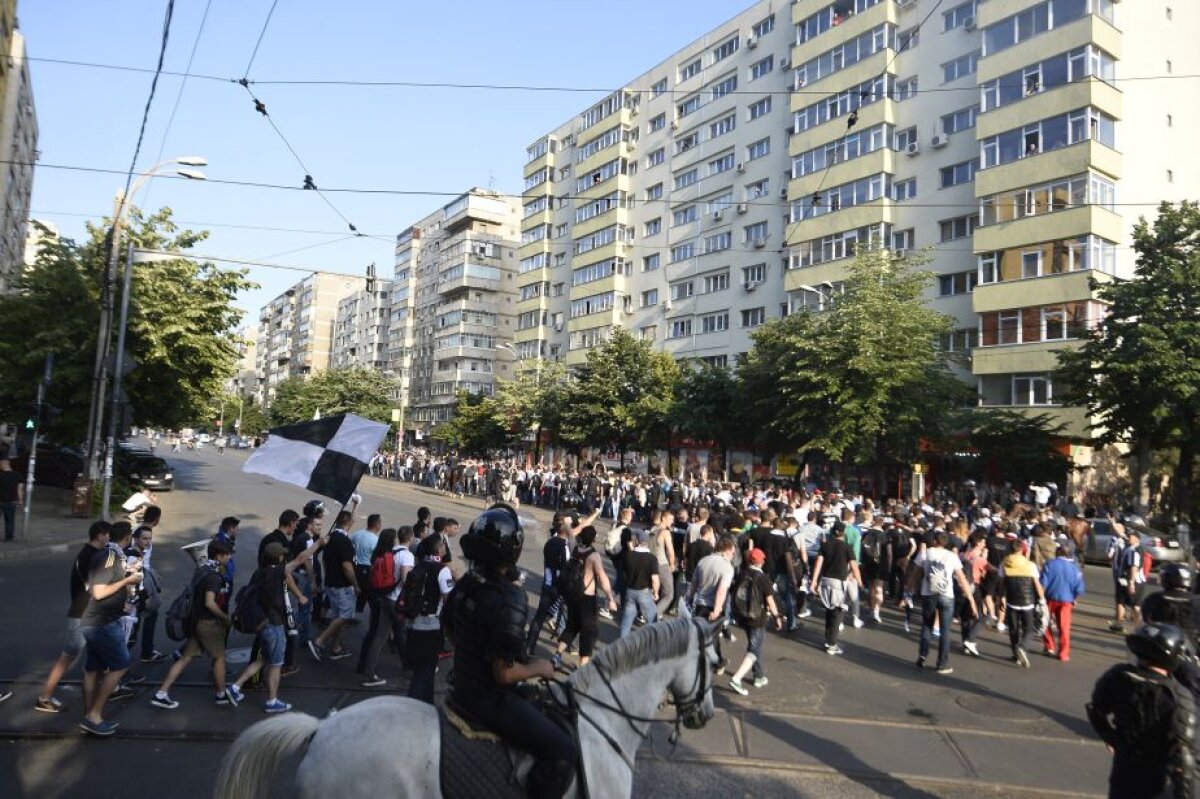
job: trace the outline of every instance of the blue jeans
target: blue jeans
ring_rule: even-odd
[[[18,502],[0,502],[0,513],[2,513],[5,533],[4,536],[5,540],[13,540],[15,531],[15,516],[18,505]]]
[[[751,670],[751,675],[753,679],[759,679],[765,677],[765,672],[763,666],[763,660],[762,649],[765,637],[765,627],[743,627],[748,639],[747,652],[755,657]]]
[[[939,620],[941,635],[939,641],[937,668],[942,668],[948,665],[951,642],[951,625],[954,613],[954,596],[923,596],[922,621],[919,654],[921,658],[928,657],[935,615],[939,616]]]
[[[283,666],[284,660],[287,635],[284,625],[274,625],[267,623],[259,630],[259,637],[261,644],[261,655],[268,666]]]
[[[787,627],[790,630],[796,623],[796,599],[795,588],[789,574],[783,573],[775,577],[774,586],[776,597],[780,600]]]
[[[313,594],[312,577],[306,572],[293,572],[293,577],[299,589],[308,600],[305,604],[294,603],[297,629],[297,639],[299,643],[306,643],[311,637],[312,604]]]
[[[123,671],[130,666],[130,654],[127,646],[124,626],[120,620],[115,620],[99,626],[81,627],[80,631],[86,643],[86,651],[85,672]]]
[[[624,637],[631,631],[636,617],[639,613],[645,617],[649,624],[657,620],[657,609],[650,589],[635,589],[626,587],[619,625],[619,637]]]

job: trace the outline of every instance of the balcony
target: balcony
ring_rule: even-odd
[[[976,252],[987,252],[1004,250],[1035,242],[1071,238],[1090,233],[1111,241],[1121,241],[1124,231],[1124,222],[1117,213],[1098,206],[1078,206],[1072,208],[1027,216],[976,228],[974,235],[973,247]]]
[[[1119,61],[1122,57],[1122,33],[1110,23],[1098,16],[1091,14],[1063,26],[1035,36],[993,55],[986,55],[979,60],[977,79],[980,83],[999,77],[1054,55],[1093,43],[1109,53]],[[980,3],[977,15],[977,24],[981,30],[996,21],[1023,9],[1017,6],[1036,5],[1036,0],[1009,0],[1003,3]]]
[[[979,115],[976,133],[980,140],[1008,131],[1019,126],[1017,122],[1032,122],[1062,115],[1087,106],[1093,107],[1120,121],[1122,117],[1122,92],[1112,85],[1098,79],[1085,79],[1043,90]]]
[[[446,206],[444,210],[446,216],[443,222],[443,231],[452,232],[463,227],[473,221],[478,221],[500,225],[513,221],[513,213],[509,206],[498,198],[469,194]]]
[[[1086,172],[1092,168],[1118,180],[1121,176],[1122,157],[1119,152],[1093,139],[1083,141],[1046,152],[1026,156],[1015,161],[981,170],[976,173],[975,192],[977,197],[984,197]]]
[[[972,295],[973,310],[976,314],[1027,307],[1059,304],[1088,300],[1094,298],[1089,283],[1091,279],[1110,280],[1111,276],[1096,270],[1080,270],[1066,273],[977,285]]]
[[[1016,373],[1038,373],[1053,372],[1058,369],[1059,357],[1058,353],[1064,350],[1077,349],[1080,345],[1080,340],[1076,339],[1061,340],[1005,345],[975,347],[971,352],[971,372],[977,376],[988,375],[1010,375]]]

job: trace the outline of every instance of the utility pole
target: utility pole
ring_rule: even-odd
[[[133,267],[133,244],[132,239],[129,244],[124,274],[117,345],[114,359],[112,400],[104,458],[101,519],[108,520],[113,470],[113,459],[117,430],[120,422],[121,408],[125,393],[123,384],[124,354]]]
[[[45,358],[44,373],[42,380],[38,384],[36,396],[37,411],[27,471],[25,491],[25,501],[23,510],[22,537],[27,539],[27,532],[31,507],[31,503],[35,482],[34,478],[35,474],[38,443],[45,405],[45,393],[51,381],[54,357],[53,353],[48,353]]]
[[[104,414],[104,399],[107,376],[107,360],[112,328],[113,291],[117,270],[123,198],[120,194],[114,203],[113,224],[110,231],[109,257],[101,280],[101,303],[91,401],[86,440],[86,455],[88,459],[88,476],[94,480],[100,477],[100,463],[99,454],[100,432]]]

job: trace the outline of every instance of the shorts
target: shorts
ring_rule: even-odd
[[[884,572],[881,571],[877,563],[873,561],[864,560],[859,563],[860,572],[865,585],[869,587],[871,582],[878,579],[883,579]]]
[[[356,595],[353,587],[327,587],[325,590],[330,610],[334,619],[344,619],[349,620],[354,618],[355,612]]]
[[[194,657],[203,653],[215,660],[225,657],[227,632],[223,623],[216,619],[203,619],[197,621],[194,633],[187,642],[182,653],[184,657]]]
[[[266,624],[261,628],[259,635],[261,646],[261,657],[271,666],[282,666],[284,662],[287,636],[285,626]]]
[[[63,654],[68,656],[73,659],[79,656],[84,650],[86,646],[86,642],[81,632],[81,619],[68,617],[61,650]]]
[[[85,672],[91,673],[109,671],[124,671],[130,666],[130,654],[127,646],[124,626],[120,620],[115,620],[100,626],[81,627],[80,631],[86,642],[86,651]]]
[[[1114,577],[1114,594],[1115,602],[1120,605],[1131,609],[1136,607],[1137,587],[1131,592],[1126,585],[1122,585],[1123,579]]]

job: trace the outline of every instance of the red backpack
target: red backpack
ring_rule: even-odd
[[[399,583],[394,577],[395,571],[395,554],[402,548],[398,547],[376,558],[372,563],[368,581],[368,588],[372,591],[383,594],[389,593],[396,588]]]

